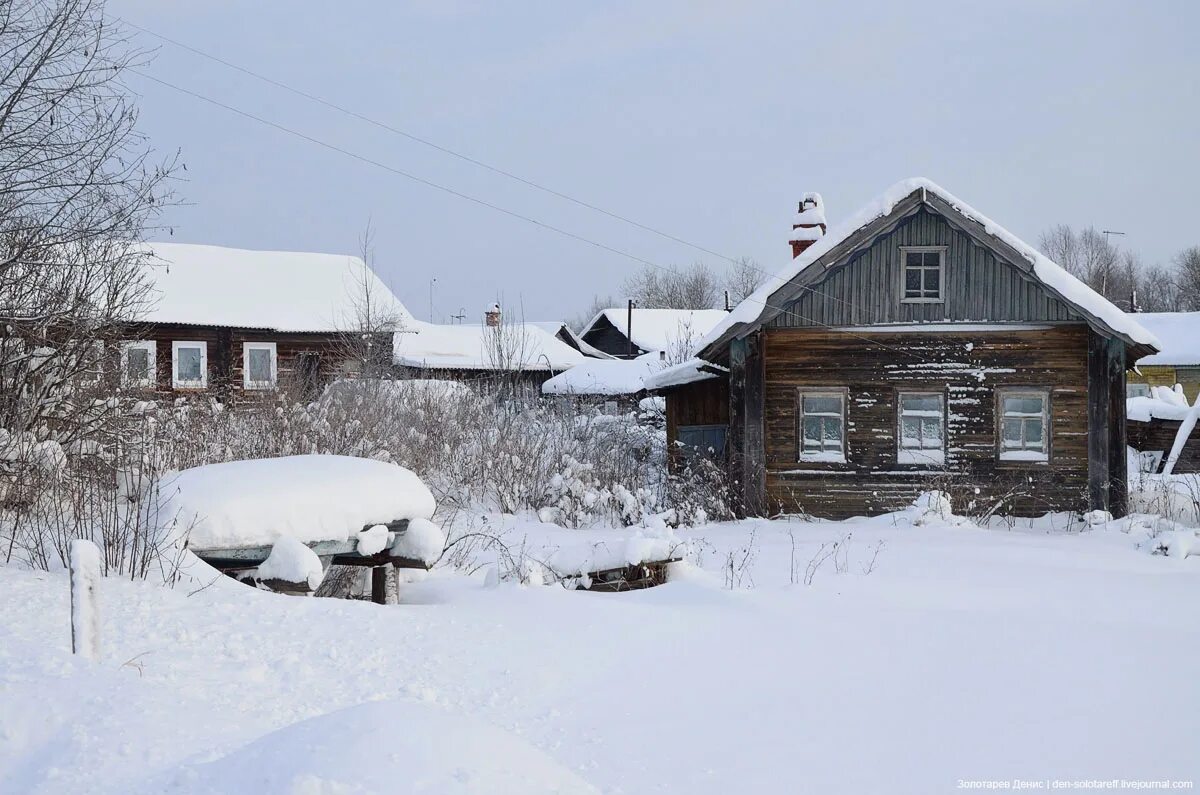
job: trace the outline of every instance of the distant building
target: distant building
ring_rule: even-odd
[[[1194,402],[1200,392],[1200,312],[1136,313],[1137,322],[1156,335],[1162,344],[1162,350],[1155,354],[1143,357],[1137,361],[1135,369],[1128,374],[1127,393],[1129,397],[1149,397],[1151,386],[1161,386],[1172,388],[1177,384],[1181,385],[1188,400]]]
[[[632,359],[650,352],[666,352],[669,358],[677,359],[689,354],[697,343],[728,314],[721,310],[633,309],[631,314],[628,308],[617,307],[601,310],[585,327],[579,335],[584,342],[605,353],[618,358]]]

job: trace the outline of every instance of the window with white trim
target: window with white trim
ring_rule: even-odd
[[[898,432],[897,463],[905,464],[941,465],[945,463],[945,411],[943,394],[931,392],[903,392],[898,395]]]
[[[251,390],[274,389],[277,382],[277,352],[276,343],[270,342],[244,342],[243,347],[243,384],[246,389]]]
[[[120,367],[122,388],[146,388],[155,386],[156,362],[156,346],[154,341],[127,341],[122,343]]]
[[[1127,398],[1142,397],[1150,397],[1150,385],[1145,383],[1135,382],[1127,382],[1126,389]]]
[[[208,383],[207,374],[207,344],[203,341],[172,341],[172,384],[174,388],[206,388]]]
[[[798,430],[799,442],[798,459],[802,461],[845,462],[845,392],[840,390],[800,390],[798,402]]]
[[[1038,390],[1007,389],[999,391],[1000,427],[1000,440],[999,459],[1005,461],[1045,462],[1049,460],[1049,396],[1047,391]]]
[[[902,301],[908,303],[939,303],[943,301],[944,261],[945,247],[902,247],[901,251],[902,271]]]

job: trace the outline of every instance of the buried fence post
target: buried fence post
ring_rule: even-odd
[[[75,539],[70,542],[69,553],[71,628],[72,652],[92,661],[99,659],[100,649],[99,629],[100,625],[96,593],[101,575],[101,556],[99,548],[93,542],[82,539]]]

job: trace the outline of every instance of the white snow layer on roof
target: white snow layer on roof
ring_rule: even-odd
[[[631,360],[611,359],[588,359],[572,368],[549,379],[542,386],[543,394],[566,395],[615,395],[634,394],[643,390],[647,379],[664,367],[659,353],[653,351]]]
[[[686,310],[647,308],[634,308],[632,320],[632,342],[643,351],[665,351],[680,348],[695,349],[697,343],[729,314],[722,310]],[[616,307],[602,310],[588,323],[584,333],[603,317],[624,335],[629,327],[627,308]]]
[[[981,224],[987,232],[1018,251],[1031,263],[1038,278],[1069,301],[1101,320],[1111,328],[1138,343],[1161,347],[1157,338],[1135,320],[1018,237],[929,179],[917,177],[897,182],[816,242],[772,276],[707,333],[699,348],[705,348],[734,326],[754,322],[767,307],[771,295],[859,229],[891,212],[895,205],[914,192],[923,188],[948,202],[962,215]]]
[[[1176,389],[1160,386],[1151,387],[1151,396],[1127,398],[1127,420],[1141,422],[1149,422],[1153,419],[1181,421],[1189,414],[1191,407],[1178,384]]]
[[[155,242],[144,244],[157,258],[148,271],[154,304],[143,319],[154,322],[319,332],[356,329],[355,295],[362,292],[361,281],[365,276],[374,294],[373,299],[386,308],[404,311],[398,300],[360,258],[354,256],[312,253],[247,250],[208,245]]]
[[[590,359],[557,338],[540,324],[505,321],[501,326],[475,325],[443,325],[424,322],[407,315],[404,319],[403,328],[393,336],[393,360],[397,364],[415,368],[442,369],[500,370],[514,369],[563,371]]]
[[[1161,341],[1159,353],[1141,358],[1136,364],[1143,365],[1200,365],[1200,312],[1164,312],[1160,313],[1136,313],[1135,318],[1139,324],[1150,331]]]
[[[158,516],[177,538],[186,535],[190,548],[203,550],[268,545],[285,536],[305,543],[350,540],[366,527],[402,519],[431,518],[436,503],[428,488],[414,473],[397,465],[369,459],[327,455],[307,455],[278,458],[237,461],[208,465],[182,471],[162,487],[165,500]]]
[[[697,358],[693,358],[683,362],[658,371],[645,380],[645,389],[653,390],[682,385],[718,377],[718,375],[705,368],[715,368],[716,366]]]

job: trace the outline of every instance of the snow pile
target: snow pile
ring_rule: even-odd
[[[1129,503],[1131,512],[1158,516],[1170,521],[1194,525],[1200,524],[1200,473],[1172,474],[1153,474],[1141,473],[1134,479],[1131,472]]]
[[[946,492],[935,490],[923,492],[916,498],[908,512],[914,526],[920,526],[934,524],[964,524],[966,520],[954,515],[950,498]]]
[[[218,246],[172,243],[144,244],[156,259],[147,270],[155,306],[143,318],[152,322],[266,328],[284,331],[322,331],[355,330],[357,325],[354,295],[362,290],[360,282],[365,277],[376,301],[383,312],[392,307],[401,312],[404,308],[381,280],[356,256],[311,253],[245,250]]]
[[[309,590],[315,591],[322,581],[324,573],[320,559],[313,550],[298,540],[288,537],[280,537],[273,545],[270,553],[266,560],[258,566],[256,576],[262,580],[276,580],[307,585]]]
[[[1137,365],[1200,366],[1200,312],[1162,312],[1160,313],[1137,313],[1136,318],[1138,323],[1156,336],[1160,342],[1159,353],[1143,357],[1137,361]]]
[[[358,532],[356,550],[360,556],[373,556],[387,548],[392,535],[385,525],[378,524]]]
[[[397,535],[391,547],[391,555],[420,561],[430,566],[437,562],[445,547],[445,535],[439,526],[425,518],[410,519],[407,530]]]
[[[460,716],[415,701],[387,700],[362,704],[305,720],[272,732],[217,760],[182,768],[164,783],[165,791],[216,795],[251,791],[259,795],[277,795],[414,792],[444,795],[490,793],[494,795],[571,794],[586,795],[598,792],[564,766],[511,733],[477,719]]]
[[[629,321],[628,309],[622,306],[601,310],[585,327],[581,334],[585,335],[603,318],[624,336],[631,331],[633,344],[645,352],[672,351],[684,348],[694,351],[698,342],[726,318],[727,313],[722,310],[687,310],[648,308],[633,308],[631,328]]]
[[[646,389],[646,382],[666,366],[658,352],[650,352],[631,360],[613,359],[591,359],[549,379],[542,386],[543,395],[622,395],[635,394]]]
[[[1181,421],[1187,416],[1190,407],[1179,384],[1173,389],[1161,386],[1152,386],[1148,397],[1135,397],[1126,399],[1126,412],[1128,421],[1149,422],[1154,419]]]
[[[822,224],[826,224],[826,217],[823,199],[820,193],[812,192],[807,192],[801,195],[799,211],[793,220],[793,224],[797,226],[808,226]]]
[[[986,232],[1017,251],[1033,265],[1034,272],[1041,281],[1064,298],[1092,315],[1118,333],[1125,335],[1135,342],[1161,349],[1162,345],[1154,334],[1068,272],[1000,225],[927,178],[917,177],[897,182],[849,218],[814,243],[765,282],[709,331],[697,349],[701,351],[734,327],[754,322],[766,309],[772,295],[779,289],[858,230],[879,218],[889,215],[897,204],[915,192],[922,190],[935,194],[951,205],[964,217],[980,224]]]
[[[66,465],[66,454],[61,445],[55,440],[39,440],[35,434],[29,431],[14,433],[0,427],[0,461],[13,462],[28,462],[47,472],[55,472],[60,470]]]
[[[1152,553],[1182,559],[1191,556],[1200,557],[1200,533],[1190,527],[1178,529],[1161,531],[1155,535],[1150,546]]]
[[[576,543],[561,543],[545,560],[546,565],[560,579],[582,575],[587,573],[685,557],[689,546],[669,528],[661,527],[639,529],[630,537],[617,534],[599,541],[594,539],[580,538]]]
[[[174,536],[187,535],[189,546],[198,550],[273,544],[278,538],[287,537],[303,542],[354,540],[364,527],[401,519],[430,518],[436,506],[430,490],[414,473],[396,465],[375,460],[328,455],[308,455],[219,463],[185,470],[163,484],[164,502],[159,514]]]

